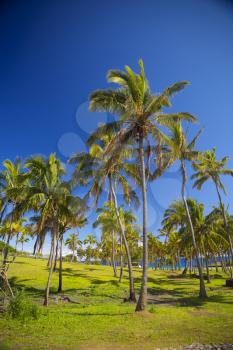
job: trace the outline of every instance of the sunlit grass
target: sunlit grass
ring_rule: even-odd
[[[22,349],[144,349],[152,349],[156,347],[167,347],[196,342],[207,343],[233,341],[232,329],[233,325],[233,291],[223,286],[225,282],[224,278],[215,279],[206,287],[209,297],[207,301],[201,303],[198,298],[198,280],[191,278],[175,278],[181,272],[161,271],[149,270],[149,296],[150,304],[147,312],[134,314],[134,305],[122,302],[128,292],[127,270],[123,281],[120,285],[117,279],[113,277],[111,267],[70,263],[64,263],[64,276],[63,280],[64,294],[69,296],[74,303],[63,303],[56,300],[56,291],[58,283],[58,274],[54,273],[51,290],[52,298],[48,309],[43,308],[41,318],[37,321],[30,321],[26,324],[22,325],[19,321],[7,319],[1,314],[0,319],[0,340],[16,349],[16,344],[20,344]],[[10,266],[9,277],[13,285],[24,288],[26,293],[38,303],[42,304],[43,294],[48,272],[45,260],[25,258],[17,258],[16,262]],[[135,268],[136,286],[139,290],[141,271]]]

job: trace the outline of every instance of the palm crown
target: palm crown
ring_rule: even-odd
[[[216,160],[216,151],[214,147],[213,149],[202,153],[197,162],[193,163],[193,167],[196,172],[190,177],[195,180],[194,187],[200,189],[205,182],[210,179],[220,188],[225,192],[224,186],[221,180],[221,175],[229,175],[233,176],[233,170],[226,168],[227,160],[228,162],[229,157],[225,157],[220,160]]]

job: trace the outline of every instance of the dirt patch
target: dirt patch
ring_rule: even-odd
[[[160,306],[176,306],[179,302],[179,300],[173,297],[169,294],[158,295],[148,294],[148,298],[147,299],[149,304]]]
[[[200,317],[204,316],[209,317],[218,317],[219,315],[219,314],[206,311],[202,309],[198,309],[197,307],[197,309],[189,311],[189,314],[193,315],[191,316]]]

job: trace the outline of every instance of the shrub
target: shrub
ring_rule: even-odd
[[[24,322],[30,319],[31,319],[35,320],[39,318],[41,311],[39,307],[39,306],[34,303],[32,303],[30,299],[27,297],[23,291],[17,291],[14,297],[12,298],[11,299],[7,308],[7,313],[11,318],[20,320],[20,321]]]
[[[149,311],[151,313],[156,313],[157,311],[156,307],[153,305],[149,308],[148,312]]]

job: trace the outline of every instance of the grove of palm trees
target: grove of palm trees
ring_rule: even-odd
[[[233,216],[228,208],[227,190],[224,185],[223,177],[233,177],[233,169],[228,167],[228,156],[219,159],[217,142],[206,150],[198,149],[198,142],[208,131],[208,126],[202,131],[202,121],[190,111],[170,111],[173,101],[189,87],[189,81],[179,81],[167,86],[159,93],[154,93],[143,62],[140,58],[136,72],[126,65],[123,70],[112,69],[107,72],[108,87],[90,92],[89,110],[93,112],[106,113],[113,117],[109,122],[102,121],[86,140],[86,152],[78,149],[69,157],[67,164],[59,158],[55,152],[47,156],[33,155],[23,160],[19,158],[3,160],[0,176],[0,248],[1,252],[0,299],[0,341],[11,349],[20,344],[22,349],[132,349],[177,346],[193,343],[232,343],[233,279]],[[151,231],[148,222],[150,211],[148,207],[148,186],[154,184],[156,198],[160,181],[175,164],[179,170],[178,195],[163,212],[163,217],[156,230]],[[186,189],[187,184],[201,191],[207,182],[217,199],[207,207],[205,198],[200,202]],[[87,225],[101,232],[98,237],[90,231],[83,239],[81,234]],[[31,252],[24,249],[31,242]],[[197,128],[194,124],[200,125],[199,131],[195,134]],[[37,346],[39,333],[41,338]]]

